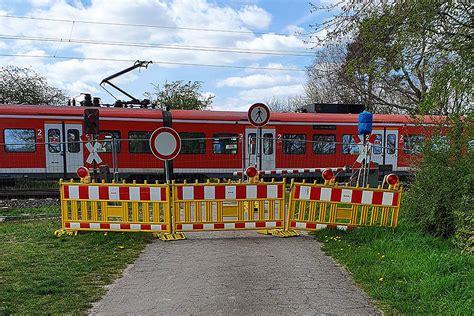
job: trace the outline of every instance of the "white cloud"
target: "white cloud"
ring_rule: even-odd
[[[249,103],[256,102],[261,102],[265,100],[268,100],[274,97],[277,98],[283,98],[291,96],[301,96],[304,92],[304,88],[303,84],[298,84],[294,85],[277,86],[261,89],[252,89],[243,91],[239,93],[240,98],[244,101]]]
[[[104,0],[94,0],[85,6],[79,1],[51,0],[30,0],[31,8],[22,8],[22,14],[9,10],[8,14],[80,21],[107,21],[127,24],[156,25],[184,28],[227,30],[240,30],[247,33],[193,31],[168,28],[138,27],[21,19],[0,18],[0,34],[36,37],[61,38],[63,42],[4,40],[0,41],[0,53],[9,54],[49,55],[132,60],[149,60],[171,62],[230,65],[265,64],[266,55],[213,52],[194,50],[176,50],[151,47],[131,47],[120,45],[112,46],[83,44],[68,42],[69,38],[103,41],[130,42],[190,46],[239,48],[243,49],[300,50],[307,46],[296,37],[271,34],[259,35],[251,32],[251,29],[263,29],[268,27],[272,20],[271,14],[255,4],[247,5],[237,9],[226,5],[218,5],[215,1],[199,0],[174,0],[170,1],[158,0],[116,1]],[[102,61],[0,57],[0,64],[13,64],[32,68],[46,77],[51,83],[59,88],[66,89],[73,95],[88,91],[92,92],[101,91],[97,85],[104,77],[128,66],[131,62],[122,63]],[[301,74],[260,70],[248,70],[248,76],[238,77],[234,76],[218,81],[217,87],[243,88],[263,94],[265,89],[274,87],[294,86],[300,83]],[[130,74],[116,79],[122,84],[127,92],[126,84],[135,81],[141,75]],[[236,97],[233,104],[248,104],[241,98],[248,96],[245,91],[240,97]],[[264,67],[288,68],[278,63],[272,63]],[[288,26],[288,32],[298,30],[297,26]],[[159,67],[180,67],[175,65],[160,65]],[[140,95],[140,93],[130,91],[132,95]],[[1,15],[8,13],[0,10]]]
[[[272,17],[268,12],[263,9],[258,7],[255,5],[248,5],[239,11],[239,15],[242,20],[246,25],[259,29],[264,29],[268,27],[271,23]]]
[[[297,35],[303,34],[305,33],[305,29],[296,25],[288,25],[285,29],[287,30],[290,35],[294,35],[299,36]]]
[[[287,36],[272,34],[264,34],[259,37],[254,38],[253,40],[239,41],[236,42],[236,46],[240,48],[247,49],[274,50],[287,50],[308,48],[310,47],[297,37],[293,35]]]
[[[33,7],[44,7],[52,4],[56,0],[29,0],[29,1]]]
[[[297,76],[293,76],[288,74],[256,74],[242,77],[230,77],[218,82],[216,87],[227,87],[250,88],[256,88],[269,87],[281,85],[286,84],[293,84],[297,82],[301,82],[302,78]]]

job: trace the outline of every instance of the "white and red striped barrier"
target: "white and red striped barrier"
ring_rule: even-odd
[[[304,185],[297,184],[294,188],[294,193],[293,198],[296,200],[309,200],[338,203],[348,203],[372,205],[383,206],[398,206],[399,192],[392,192],[353,188],[347,187],[327,187]]]
[[[162,187],[134,186],[126,186],[122,185],[118,186],[95,184],[63,185],[63,197],[66,199],[73,199],[97,201],[99,200],[122,201],[167,201],[166,188]]]
[[[63,226],[68,229],[83,230],[94,230],[131,231],[166,231],[169,226],[166,224],[151,224],[129,223],[116,223],[106,222],[108,223],[100,222],[72,222],[66,221]]]
[[[194,200],[236,200],[259,199],[282,199],[284,189],[282,185],[275,184],[251,185],[246,184],[226,185],[216,185],[210,184],[208,185],[199,185],[177,186],[177,200],[187,201]]]
[[[178,232],[213,231],[222,230],[262,230],[283,229],[285,218],[285,181],[280,182],[258,183],[231,183],[177,184],[173,183],[173,231]]]
[[[293,183],[290,195],[287,222],[287,228],[297,230],[314,230],[326,228],[335,228],[347,230],[360,226],[374,226],[397,227],[402,191],[397,189],[376,189],[331,185],[310,184],[302,183]]]
[[[264,170],[258,171],[258,172],[260,176],[267,175],[277,175],[298,174],[317,173],[321,173],[325,170],[328,169],[333,171],[334,172],[340,172],[345,171],[348,169],[345,167],[340,167],[336,168],[318,168],[296,169],[288,169],[268,170]],[[241,176],[246,173],[241,171],[232,172],[234,176]]]
[[[61,207],[62,229],[66,231],[84,230],[103,231],[152,232],[171,233],[171,199],[168,185],[162,184],[136,184],[114,183],[110,184],[102,183],[78,183],[61,181]]]
[[[217,223],[201,223],[177,224],[177,230],[184,232],[206,230],[206,231],[219,230],[227,230],[250,229],[268,229],[283,228],[283,221],[256,221],[254,222],[239,222]]]
[[[290,221],[289,228],[291,229],[312,230],[318,230],[327,228],[332,229],[346,230],[350,230],[356,228],[356,226],[350,225],[325,224],[314,223],[304,222],[294,221]]]

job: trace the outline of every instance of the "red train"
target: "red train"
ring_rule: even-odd
[[[256,129],[250,125],[245,112],[196,111],[174,110],[167,112],[152,109],[100,108],[100,130],[113,138],[122,140],[115,143],[116,155],[112,154],[111,141],[105,142],[100,156],[104,164],[116,167],[120,177],[139,178],[163,173],[164,163],[151,154],[147,140],[154,129],[163,126],[170,126],[180,133],[182,140],[181,152],[171,165],[175,176],[201,175],[206,177],[227,176],[256,163]],[[84,107],[64,107],[17,105],[0,105],[0,174],[4,177],[55,178],[66,176],[74,178],[77,167],[84,165],[89,153],[81,141]],[[270,121],[262,130],[262,170],[336,167],[351,166],[355,161],[358,149],[352,137],[357,133],[358,116],[353,114],[285,113],[272,113]],[[413,120],[403,115],[373,115],[373,132],[376,136],[371,160],[388,171],[406,172],[417,153],[417,145],[436,122],[436,117],[423,117],[415,124]]]

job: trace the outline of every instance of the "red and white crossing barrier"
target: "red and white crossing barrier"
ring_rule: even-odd
[[[340,172],[345,171],[348,169],[345,167],[340,167],[336,168],[320,168],[298,169],[290,169],[268,170],[263,170],[259,171],[259,175],[261,176],[266,175],[275,175],[298,174],[317,173],[321,173],[325,170],[328,169],[333,171],[334,172]],[[242,176],[244,172],[240,171],[233,172],[234,177],[235,176]]]
[[[326,228],[344,230],[350,230],[355,228],[358,226],[350,225],[328,224],[312,223],[306,222],[290,221],[290,223],[289,228],[293,229],[314,230],[324,229]]]
[[[97,201],[97,200],[136,201],[167,201],[166,188],[162,187],[148,187],[142,186],[138,187],[130,186],[109,186],[88,184],[90,185],[63,185],[63,199],[75,199]]]
[[[188,231],[211,230],[222,230],[247,229],[267,229],[278,228],[282,227],[283,221],[257,221],[255,222],[236,222],[214,223],[201,223],[177,224],[177,230],[185,232]]]
[[[187,201],[196,200],[233,200],[256,199],[280,199],[283,195],[283,185],[274,184],[276,185],[268,184],[263,185],[202,185],[180,186],[177,187],[177,200]]]
[[[117,223],[108,223],[100,222],[102,223],[86,222],[65,222],[64,227],[68,229],[77,229],[102,230],[127,231],[166,231],[168,226],[165,224],[151,224]]]
[[[325,187],[315,186],[295,185],[294,199],[299,200],[306,200],[341,203],[351,203],[381,206],[398,206],[399,192],[394,192],[376,191],[363,189],[338,187]]]

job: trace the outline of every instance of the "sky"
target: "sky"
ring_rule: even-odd
[[[201,81],[203,94],[215,96],[212,106],[212,110],[246,111],[252,103],[267,102],[272,99],[286,100],[290,97],[303,95],[306,79],[305,68],[314,62],[314,53],[317,47],[306,42],[312,24],[319,23],[331,17],[332,13],[324,12],[311,13],[309,1],[299,0],[100,0],[1,0],[0,5],[0,66],[10,65],[30,67],[45,77],[51,85],[64,90],[71,96],[78,96],[82,93],[88,93],[101,98],[103,103],[114,103],[114,99],[99,86],[102,79],[132,65],[135,60],[149,60],[154,62],[146,69],[136,70],[111,81],[138,99],[167,81]],[[332,4],[339,0],[314,0],[315,4]],[[114,90],[108,89],[119,99],[128,99]],[[197,65],[213,65],[217,67],[201,66]]]

